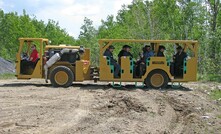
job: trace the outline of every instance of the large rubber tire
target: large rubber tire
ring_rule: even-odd
[[[50,80],[53,87],[67,87],[71,86],[73,81],[74,81],[74,75],[70,68],[69,68],[65,66],[57,66],[59,67],[55,67],[50,73]]]
[[[154,70],[150,72],[145,80],[145,83],[147,87],[149,87],[157,89],[162,88],[166,88],[168,84],[169,80],[168,75],[162,70]]]

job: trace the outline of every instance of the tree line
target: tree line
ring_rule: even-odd
[[[4,13],[4,11],[0,9],[0,47],[1,51],[0,52],[0,56],[8,60],[15,60],[15,56],[17,51],[18,51],[19,43],[18,38],[24,37],[37,38],[49,38],[52,42],[54,44],[58,44],[62,43],[73,44],[75,43],[75,39],[69,35],[66,31],[59,26],[59,23],[49,19],[47,23],[41,20],[40,21],[35,18],[37,17],[31,17],[24,10],[22,15],[18,15],[16,12]]]
[[[0,9],[0,45],[1,49],[0,54],[4,58],[13,60],[17,51],[18,41],[18,37],[40,37],[49,38],[53,44],[58,44],[63,43],[77,45],[81,44],[91,49],[91,58],[92,64],[98,65],[99,59],[98,55],[99,51],[98,39],[104,38],[109,39],[150,39],[154,40],[156,39],[167,40],[165,39],[174,40],[198,40],[200,45],[199,49],[198,71],[200,79],[221,81],[221,36],[221,15],[220,8],[221,4],[219,0],[147,0],[133,0],[130,5],[123,5],[121,9],[118,12],[117,16],[109,15],[106,19],[101,21],[101,25],[97,28],[95,28],[92,21],[88,18],[84,19],[78,39],[75,39],[69,35],[66,30],[62,29],[57,22],[50,20],[46,23],[30,17],[25,11],[20,16],[16,13],[5,13]],[[136,49],[131,49],[136,53]],[[116,48],[120,49],[120,46]]]
[[[116,18],[112,15],[107,16],[106,20],[101,20],[102,23],[97,30],[83,30],[82,34],[80,34],[80,37],[87,38],[92,38],[88,35],[93,35],[94,40],[102,38],[110,38],[117,39],[115,38],[132,39],[149,39],[156,40],[154,39],[169,40],[198,40],[200,45],[198,52],[198,58],[199,56],[198,65],[199,79],[221,81],[221,27],[221,11],[220,7],[221,5],[220,0],[151,0],[134,0],[131,4],[127,6],[122,6],[122,9],[118,11]],[[94,29],[90,19],[86,18],[85,19],[83,27],[87,27],[89,29]],[[132,49],[132,51],[136,51],[138,49]]]

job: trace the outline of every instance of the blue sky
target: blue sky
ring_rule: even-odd
[[[111,15],[111,14],[116,16],[117,13],[123,4],[127,5],[131,3],[133,1],[131,0],[0,0],[0,8],[4,10],[4,12],[13,12],[15,11],[21,14],[24,8],[29,15],[34,15],[38,18],[37,19],[47,22],[49,18],[59,22],[59,25],[63,28],[65,28],[68,33],[76,38],[77,38],[80,32],[80,28],[83,23],[84,16],[89,18],[94,21],[94,26],[98,27],[101,23],[101,19],[106,19],[107,15]]]

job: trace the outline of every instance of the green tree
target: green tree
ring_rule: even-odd
[[[99,54],[99,47],[97,37],[97,31],[94,27],[93,25],[93,21],[85,17],[84,22],[84,23],[81,27],[81,29],[79,37],[78,44],[84,45],[86,48],[90,48],[91,52],[91,61],[93,65],[97,65],[99,60],[99,55],[96,54]]]
[[[39,21],[34,17],[33,19],[27,14],[25,10],[24,10],[22,15],[19,16],[16,12],[4,13],[1,9],[0,11],[0,30],[1,28],[0,35],[0,48],[1,46],[0,56],[6,59],[11,60],[15,60],[15,56],[19,45],[18,38],[22,37],[43,38],[48,38],[53,41],[51,42],[54,44],[58,44],[62,43],[69,44],[75,44],[75,39],[68,34],[65,30],[60,27],[58,23],[52,20],[50,20],[46,25],[43,21]]]

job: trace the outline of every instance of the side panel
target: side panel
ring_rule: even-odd
[[[170,80],[174,78],[173,77],[170,72],[170,67],[165,57],[151,57],[149,62],[149,66],[147,62],[146,72],[144,76],[141,78],[144,80],[152,70],[160,69],[166,72]]]
[[[20,73],[21,59],[20,53],[17,53],[16,56],[16,66],[15,67],[16,71],[16,75],[17,77]]]
[[[131,72],[130,65],[131,67],[130,62],[130,57],[121,57],[121,71],[122,69],[121,79],[126,81],[134,79],[133,78],[133,72]]]
[[[80,82],[84,80],[83,69],[83,62],[81,61],[76,61],[76,66],[75,70],[76,68],[75,73],[75,81],[79,81]]]
[[[39,60],[38,63],[37,63],[35,68],[33,72],[31,77],[34,78],[43,78],[42,69],[42,60]]]
[[[186,74],[184,71],[184,79],[182,80],[187,81],[196,81],[197,79],[197,60],[195,57],[187,60],[186,69]]]
[[[21,39],[20,42],[18,53],[16,55],[16,73],[17,79],[20,74],[20,71],[21,67],[20,69],[21,61],[21,53],[24,43],[23,39],[22,41]]]
[[[90,69],[91,65],[90,67],[90,61],[86,60],[81,60],[83,63],[83,73],[84,77],[83,75],[85,81],[86,80],[91,80],[90,73],[91,75],[91,70]]]
[[[85,48],[85,51],[83,55],[83,60],[90,60],[90,49]]]
[[[103,81],[108,81],[113,80],[113,73],[111,73],[111,70],[110,65],[107,64],[107,60],[106,57],[102,56],[100,56],[100,80]]]
[[[40,59],[36,65],[35,69],[29,68],[29,70],[26,70],[32,75],[26,75],[28,74],[24,75],[18,75],[17,78],[20,79],[24,79],[39,78],[43,78],[42,71],[42,69],[40,65],[41,65],[40,61]]]
[[[82,60],[83,62],[83,66],[84,80],[90,80],[91,79],[90,74],[91,73],[90,70],[91,65],[90,60],[90,49],[86,48],[82,59],[84,60]]]

